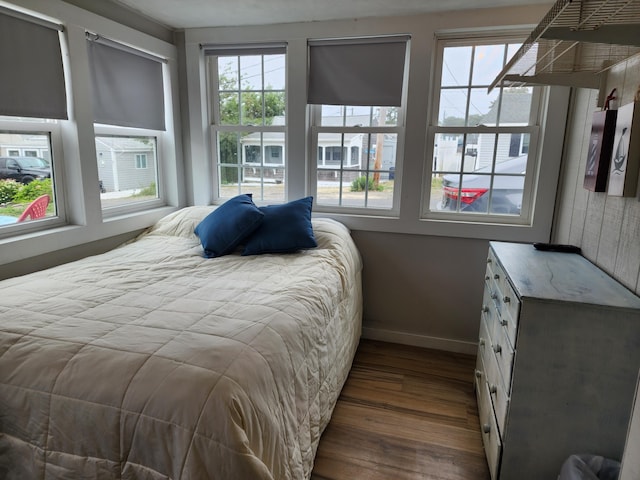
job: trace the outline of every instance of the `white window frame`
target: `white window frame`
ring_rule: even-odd
[[[351,134],[395,134],[397,138],[395,172],[401,171],[404,148],[405,128],[405,120],[404,95],[403,98],[403,105],[397,107],[397,125],[367,126],[321,126],[322,112],[322,105],[309,105],[311,121],[311,138],[308,156],[310,165],[308,183],[308,187],[310,194],[317,198],[318,187],[317,182],[318,171],[322,169],[318,165],[319,147],[322,149],[322,163],[326,165],[327,157],[326,148],[319,146],[319,137],[324,133],[328,133],[344,135]],[[401,181],[397,175],[394,182],[394,189],[392,199],[392,204],[390,208],[361,207],[321,204],[316,201],[313,209],[319,212],[382,217],[398,217],[400,209],[400,201]],[[346,158],[342,166],[354,166],[351,157],[351,145],[342,145]],[[329,145],[334,148],[340,145]],[[329,166],[326,168],[336,170]]]
[[[533,88],[531,107],[528,126],[474,126],[462,127],[438,126],[438,121],[444,51],[445,47],[466,46],[477,46],[501,43],[520,43],[526,38],[526,34],[521,36],[513,33],[502,35],[475,35],[471,34],[457,37],[442,36],[436,40],[435,65],[432,81],[431,107],[426,140],[425,176],[423,183],[421,219],[477,224],[506,225],[532,225],[535,203],[535,195],[538,182],[540,141],[542,141],[541,124],[545,105],[548,100],[548,89],[538,86]],[[472,134],[510,134],[514,133],[529,134],[530,138],[527,167],[525,175],[521,211],[520,215],[473,214],[431,209],[431,181],[433,168],[434,149],[436,134],[449,133],[459,135]],[[469,87],[467,83],[460,87]]]
[[[67,223],[65,207],[64,175],[63,144],[60,121],[41,119],[32,119],[4,117],[0,117],[0,133],[9,132],[24,134],[48,134],[50,139],[50,149],[52,168],[52,185],[56,210],[56,215],[39,219],[33,222],[25,222],[1,226],[0,231],[0,239],[49,229],[63,225]]]
[[[241,158],[237,169],[242,170],[243,166],[251,168],[258,168],[264,171],[277,168],[283,170],[283,180],[286,186],[289,168],[287,160],[288,125],[288,83],[285,75],[284,95],[285,99],[285,118],[284,125],[247,125],[240,123],[236,125],[221,124],[220,105],[219,74],[217,58],[224,55],[210,55],[205,57],[205,64],[208,106],[208,116],[212,163],[213,191],[214,201],[223,201],[228,197],[222,197],[220,181],[220,154],[218,146],[218,134],[227,132],[232,133],[257,133],[260,137],[260,150],[262,163],[245,161],[246,145],[241,146],[240,154]],[[282,162],[275,164],[267,161],[266,150],[263,134],[271,132],[282,133],[283,137],[282,152]],[[258,56],[273,55],[273,53],[264,50],[259,44],[253,47],[249,46],[241,53],[237,50],[229,51],[229,56]],[[263,176],[259,192],[254,192],[253,200],[257,203],[264,203],[261,199],[265,182]],[[288,60],[288,53],[285,48],[281,54],[284,58],[284,67],[286,73]],[[251,90],[263,94],[273,90],[266,90],[264,84],[262,90]],[[287,199],[286,187],[282,203]],[[264,59],[262,63],[264,79]],[[238,92],[243,91],[238,84]],[[277,203],[269,201],[268,203]]]

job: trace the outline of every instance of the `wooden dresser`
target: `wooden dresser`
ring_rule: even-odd
[[[487,260],[475,384],[483,440],[492,480],[555,480],[565,459],[573,453],[591,453],[618,460],[622,458],[640,362],[640,299],[579,254],[537,251],[532,245],[491,241]]]

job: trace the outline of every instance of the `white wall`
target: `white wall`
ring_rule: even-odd
[[[593,113],[597,108],[598,91],[578,88],[574,93],[571,116],[568,127],[560,189],[558,194],[557,211],[553,237],[556,242],[573,244],[581,247],[583,255],[637,294],[640,294],[640,203],[636,196],[627,198],[610,196],[605,192],[591,192],[583,187],[584,175]],[[619,106],[632,102],[640,83],[640,60],[637,56],[612,68],[607,79],[606,93],[616,87]]]

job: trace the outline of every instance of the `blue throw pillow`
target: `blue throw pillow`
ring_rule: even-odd
[[[265,253],[285,253],[317,247],[317,243],[312,229],[311,216],[313,197],[309,196],[286,204],[265,206],[259,208],[264,214],[264,219],[260,225],[246,241],[242,255],[253,255]]]
[[[210,258],[218,257],[232,253],[262,222],[264,215],[253,202],[251,194],[243,194],[230,199],[217,208],[200,222],[193,232],[199,237],[204,250],[205,257]]]

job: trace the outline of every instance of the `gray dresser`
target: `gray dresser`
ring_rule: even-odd
[[[475,380],[480,422],[486,455],[493,480],[555,480],[565,459],[573,453],[597,454],[618,460],[622,458],[640,362],[640,299],[579,254],[536,251],[532,245],[491,241],[487,260]]]

